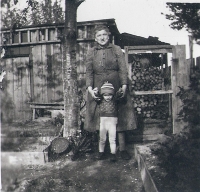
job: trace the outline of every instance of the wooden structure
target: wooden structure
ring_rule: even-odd
[[[31,102],[30,104],[30,108],[33,109],[33,113],[32,116],[33,114],[32,118],[33,120],[36,119],[36,109],[42,109],[57,110],[64,110],[64,105],[63,101],[62,103],[37,103]]]
[[[5,42],[4,46],[6,50],[6,55],[1,61],[1,65],[7,73],[3,83],[4,90],[2,93],[2,110],[3,120],[7,121],[16,120],[29,120],[32,116],[32,111],[29,104],[31,102],[43,104],[55,103],[63,100],[62,64],[62,43],[64,24],[54,24],[50,25],[29,26],[22,28],[18,28],[13,31],[12,29],[2,29],[1,33],[2,41]],[[114,19],[109,19],[105,20],[82,22],[77,23],[77,64],[78,80],[80,89],[84,90],[85,82],[85,69],[84,60],[89,47],[93,46],[94,40],[92,31],[95,25],[102,24],[107,25],[111,31],[111,41],[114,43],[119,33],[115,23]],[[33,105],[31,105],[32,109]]]
[[[136,91],[135,94],[138,95],[150,95],[161,94],[163,95],[168,94],[170,99],[169,102],[170,102],[169,109],[171,112],[173,124],[173,133],[178,133],[183,129],[184,123],[179,120],[178,115],[181,109],[182,105],[182,103],[180,99],[177,95],[179,91],[179,87],[182,87],[187,88],[189,84],[189,77],[190,73],[189,70],[189,66],[186,61],[185,45],[178,45],[174,46],[168,45],[150,45],[148,46],[125,46],[125,57],[128,69],[129,69],[129,77],[131,80],[132,69],[132,65],[130,65],[129,60],[129,55],[134,54],[145,54],[147,53],[152,54],[156,53],[163,54],[167,54],[171,53],[172,54],[171,73],[171,85],[170,87],[171,89],[143,91]],[[165,63],[166,67],[169,67],[169,64]]]
[[[36,109],[42,107],[41,104],[46,107],[63,101],[62,63],[62,41],[64,28],[64,24],[60,24],[41,25],[12,29],[2,29],[1,34],[2,42],[4,42],[4,47],[6,51],[5,57],[1,59],[1,65],[7,73],[3,81],[3,85],[4,89],[1,96],[2,100],[2,121],[14,121],[18,120],[23,121],[31,119],[33,117],[32,113]],[[132,45],[143,44],[149,44],[149,40],[142,37],[120,34],[118,30],[114,19],[107,19],[101,20],[79,22],[77,24],[77,53],[76,51],[77,62],[78,82],[80,90],[85,94],[85,68],[84,61],[88,48],[93,46],[94,42],[93,31],[92,33],[94,27],[99,24],[103,24],[108,26],[111,32],[110,41],[124,48],[124,45],[130,41]],[[167,44],[154,39],[153,44]],[[32,104],[30,108],[30,103]]]

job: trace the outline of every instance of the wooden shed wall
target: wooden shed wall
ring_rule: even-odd
[[[30,59],[33,64],[32,69],[32,82],[33,86],[32,101],[41,103],[45,103],[54,102],[62,98],[62,68],[61,49],[61,45],[59,44],[45,44],[41,45],[33,46],[31,49]]]
[[[5,121],[18,120],[23,121],[31,119],[32,113],[28,102],[47,103],[57,102],[63,100],[62,66],[62,44],[59,38],[62,37],[63,30],[63,26],[40,26],[42,27],[31,28],[27,28],[16,30],[14,34],[10,35],[9,31],[2,32],[2,36],[8,38],[7,46],[8,50],[8,57],[1,60],[6,71],[8,71],[4,81],[4,87],[2,101],[3,105],[2,110],[3,116]],[[94,42],[92,31],[96,24],[105,24],[109,22],[114,29],[115,25],[114,20],[110,21],[85,23],[79,25],[77,31],[77,54],[76,52],[77,62],[78,84],[84,95],[85,93],[85,74],[86,70],[84,62],[88,49],[93,46]],[[115,39],[117,32],[115,31],[112,35],[111,40]],[[23,57],[25,53],[27,57]]]
[[[13,58],[7,59],[3,61],[3,66],[7,73],[3,83],[3,87],[5,87],[2,92],[1,98],[2,102],[2,106],[1,107],[3,115],[2,116],[2,120],[9,121],[20,119],[22,120],[26,120],[31,118],[31,111],[29,106],[28,103],[30,100],[31,95],[30,82],[30,69],[27,67],[29,63],[29,57],[23,57],[19,58]]]

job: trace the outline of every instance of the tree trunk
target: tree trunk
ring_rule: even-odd
[[[85,0],[65,0],[65,26],[63,42],[63,64],[62,69],[63,81],[64,103],[64,111],[65,109],[64,118],[64,122],[63,137],[66,137],[74,135],[79,127],[79,122],[80,106],[78,96],[77,74],[76,55],[76,34],[77,14],[77,10],[78,6]]]

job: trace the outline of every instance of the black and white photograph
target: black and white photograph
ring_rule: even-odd
[[[1,4],[0,25],[0,123],[1,136],[0,187],[1,192],[180,192],[200,192],[200,0],[83,0],[0,0]]]

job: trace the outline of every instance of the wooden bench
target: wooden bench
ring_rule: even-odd
[[[34,120],[36,115],[36,109],[42,109],[57,110],[64,110],[64,103],[29,103],[30,105],[30,107],[33,111],[32,119]]]

